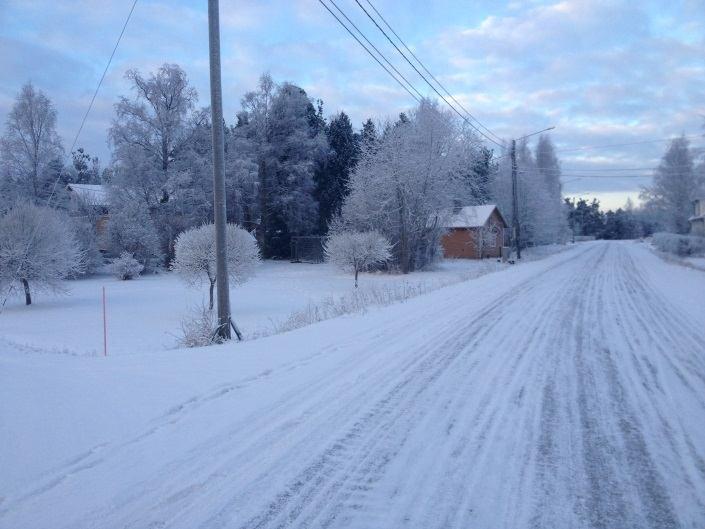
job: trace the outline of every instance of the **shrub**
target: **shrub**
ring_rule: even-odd
[[[222,343],[222,339],[216,332],[218,326],[217,319],[213,310],[203,305],[194,309],[186,316],[181,320],[181,329],[182,333],[178,340],[178,345],[182,347],[199,347]]]
[[[652,243],[660,251],[684,257],[701,255],[705,255],[705,238],[697,236],[687,235],[681,235],[663,232],[660,232],[653,235]]]
[[[358,275],[360,271],[365,271],[385,263],[391,259],[391,246],[388,240],[381,233],[374,231],[365,232],[347,231],[342,231],[333,234],[327,239],[324,249],[326,260],[345,270],[354,274],[354,285],[358,287]]]
[[[132,253],[125,251],[121,253],[120,257],[113,260],[111,267],[113,273],[119,280],[130,280],[136,278],[143,271],[144,266],[135,259]]]

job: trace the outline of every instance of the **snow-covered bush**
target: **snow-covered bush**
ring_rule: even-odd
[[[354,274],[355,287],[358,287],[358,275],[360,271],[364,271],[384,263],[391,259],[391,245],[386,237],[375,231],[363,232],[345,231],[332,234],[326,241],[324,249],[326,260],[345,270]]]
[[[216,278],[215,228],[213,223],[204,225],[184,231],[177,238],[175,244],[175,258],[173,264],[173,270],[180,274],[188,284],[195,285],[207,281],[209,285],[209,309],[213,308],[213,294]],[[226,224],[226,240],[228,275],[230,280],[236,284],[240,284],[248,280],[254,273],[256,267],[260,261],[259,249],[253,235],[235,224]]]
[[[70,220],[66,214],[50,208],[36,206],[31,204],[23,204],[13,208],[0,219],[0,289],[7,292],[17,280],[23,285],[26,305],[31,304],[30,284],[35,290],[48,289],[58,291],[62,290],[61,281],[70,276],[80,275],[85,270],[84,255],[72,229]]]
[[[690,256],[705,255],[705,238],[703,237],[688,235],[681,235],[664,232],[660,232],[653,235],[652,243],[660,251],[684,257]]]
[[[121,253],[120,257],[113,260],[111,266],[112,273],[120,280],[130,280],[138,277],[144,268],[142,264],[137,261],[131,253],[125,251]]]
[[[222,339],[216,331],[218,327],[218,323],[217,318],[212,309],[202,305],[183,318],[181,322],[181,335],[178,339],[178,345],[182,347],[199,347],[222,343]]]

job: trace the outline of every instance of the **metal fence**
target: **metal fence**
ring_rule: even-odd
[[[318,236],[296,236],[291,238],[291,262],[319,263],[324,261],[324,254],[323,247],[324,237]]]

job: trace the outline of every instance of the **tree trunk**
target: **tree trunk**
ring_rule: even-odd
[[[213,310],[214,300],[214,293],[215,279],[210,281],[209,294],[209,310]]]
[[[358,286],[358,275],[359,271],[356,267],[355,272],[355,288],[359,287]]]
[[[31,305],[32,301],[31,299],[31,295],[28,281],[24,278],[23,277],[20,281],[22,282],[24,289],[25,295],[26,305]]]

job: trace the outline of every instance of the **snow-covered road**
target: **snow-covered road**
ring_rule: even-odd
[[[0,499],[0,528],[272,528],[276,527],[549,528],[705,528],[705,325],[700,304],[692,312],[681,294],[685,280],[702,293],[705,274],[662,263],[637,243],[596,243],[581,246],[543,261],[523,265],[360,316],[344,318],[242,346],[242,355],[286,350],[288,359],[247,375],[236,372],[234,360],[222,361],[219,379],[165,410],[139,429],[105,440]],[[221,361],[204,353],[203,361]]]

